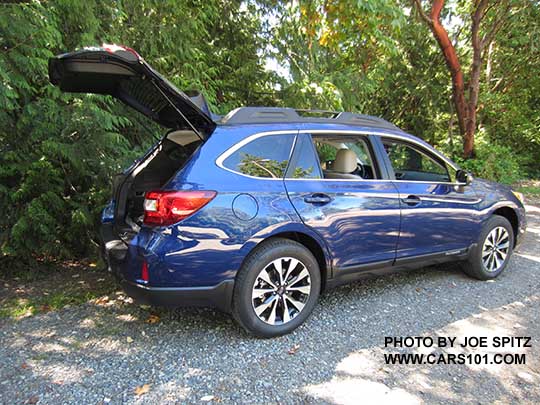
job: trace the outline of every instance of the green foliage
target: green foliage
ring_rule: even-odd
[[[244,153],[239,166],[241,172],[251,176],[267,178],[279,178],[283,177],[287,168],[289,161],[287,160],[280,161],[263,158],[250,154]],[[292,174],[292,178],[300,178],[307,177],[312,172],[314,168],[304,169],[297,167]]]
[[[333,161],[336,157],[337,149],[331,145],[323,143],[317,143],[316,145],[317,153],[321,162]]]
[[[278,12],[280,22],[273,30],[274,57],[282,64],[290,67],[290,76],[281,85],[282,104],[303,107],[353,111],[381,116],[449,153],[450,157],[461,161],[462,140],[452,103],[450,78],[440,51],[428,28],[412,10],[410,1],[388,2],[383,0],[374,2],[324,1],[318,0],[283,6]],[[482,74],[482,84],[478,111],[479,135],[475,159],[464,163],[488,179],[508,181],[516,177],[538,177],[540,173],[540,114],[539,110],[540,76],[532,73],[540,67],[540,4],[525,0],[512,1],[512,12],[495,37],[492,48],[485,54],[487,68]],[[458,21],[470,21],[472,1],[448,2],[443,12],[444,20],[453,41],[460,44],[462,68],[467,70],[471,62],[471,48],[465,41],[471,26],[454,23]],[[490,152],[499,152],[498,146],[512,150],[504,162],[493,162]]]
[[[522,186],[517,188],[517,191],[524,193],[531,196],[540,196],[540,186]]]
[[[110,178],[142,153],[160,136],[161,128],[110,97],[63,93],[48,83],[47,66],[49,56],[104,42],[125,44],[137,50],[157,69],[182,90],[201,89],[217,114],[244,105],[277,105],[293,107],[355,111],[384,117],[441,149],[479,176],[508,183],[518,178],[540,175],[540,74],[540,4],[526,0],[512,1],[512,12],[486,54],[486,69],[482,74],[475,159],[463,162],[459,157],[462,143],[452,105],[450,81],[441,53],[426,25],[418,20],[409,0],[315,1],[281,2],[262,0],[181,0],[177,1],[133,0],[106,2],[95,0],[37,0],[0,5],[0,212],[0,251],[20,259],[82,256],[96,253],[96,228],[101,209],[110,195]],[[443,14],[446,25],[453,21],[470,21],[471,1],[448,2]],[[470,48],[462,44],[470,27],[457,24],[448,26],[453,41],[458,41],[464,70],[470,66]],[[258,175],[262,168],[283,170],[285,162],[260,162],[251,158],[246,167]],[[265,68],[265,58],[272,58],[283,70],[269,73]],[[322,150],[325,161],[333,159],[334,150]]]
[[[0,209],[3,214],[0,220],[0,248],[2,253],[28,260],[44,258],[92,255],[97,252],[97,226],[100,211],[110,196],[110,182],[112,175],[138,157],[161,135],[162,129],[113,99],[96,95],[64,94],[48,82],[48,58],[56,54],[104,42],[121,43],[135,48],[154,66],[182,89],[202,89],[217,111],[225,112],[238,105],[252,103],[256,94],[267,87],[267,77],[256,50],[263,47],[258,33],[260,22],[251,4],[246,10],[240,10],[241,2],[235,0],[198,2],[184,1],[129,0],[120,2],[102,2],[95,0],[55,0],[46,2],[36,1],[27,3],[0,5]],[[249,86],[238,85],[247,82]]]
[[[472,172],[475,176],[488,179],[507,184],[513,184],[522,177],[520,161],[520,157],[513,152],[512,148],[492,143],[481,142],[476,145],[476,159],[463,160],[457,159],[461,167]]]

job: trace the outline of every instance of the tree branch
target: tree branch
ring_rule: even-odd
[[[423,9],[421,4],[421,0],[413,0],[413,3],[419,14],[424,21],[430,26],[434,25],[433,24],[433,22],[431,18],[427,15]]]
[[[509,12],[511,8],[511,4],[507,2],[507,5],[493,24],[491,29],[488,33],[484,35],[481,41],[483,49],[487,45],[488,45],[492,42],[495,36],[501,28],[503,24],[507,19]]]
[[[485,11],[488,4],[488,0],[480,0],[473,14],[472,19],[471,33],[473,50],[482,52],[483,48],[483,41],[479,39],[479,35],[480,25],[485,15]]]

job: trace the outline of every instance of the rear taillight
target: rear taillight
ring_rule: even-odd
[[[144,203],[144,225],[163,226],[174,224],[191,215],[200,209],[213,199],[218,194],[214,191],[150,191],[146,193]]]

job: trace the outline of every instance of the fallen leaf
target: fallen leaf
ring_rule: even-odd
[[[26,363],[22,363],[20,367],[23,369],[27,369],[31,367]]]
[[[29,398],[25,401],[25,404],[37,404],[37,403],[39,400],[39,396],[35,395]]]
[[[95,300],[95,304],[98,305],[104,305],[108,303],[109,301],[109,297],[107,296],[104,296],[100,297]]]
[[[135,395],[140,396],[141,396],[149,392],[150,390],[150,384],[145,384],[141,386],[137,386],[134,390]]]
[[[50,305],[46,304],[40,306],[40,311],[43,312],[47,312],[51,311],[51,309]]]
[[[212,395],[207,395],[203,396],[200,400],[206,402],[208,402],[214,399],[214,396]]]
[[[299,350],[300,346],[301,345],[295,344],[293,347],[288,350],[288,354],[290,355],[294,355]]]
[[[134,341],[133,338],[132,339],[129,335],[126,339],[127,343],[132,343]]]
[[[95,263],[91,263],[90,262],[89,267],[95,267],[98,265]]]
[[[146,321],[147,323],[151,324],[158,323],[160,321],[160,317],[156,314],[150,314]]]
[[[416,288],[417,293],[418,292],[421,292],[422,291],[421,288],[417,287],[419,288]]]

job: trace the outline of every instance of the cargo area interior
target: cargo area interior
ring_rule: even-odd
[[[141,160],[131,171],[127,176],[117,192],[117,219],[117,223],[124,223],[136,231],[142,224],[144,213],[144,195],[148,191],[162,188],[185,164],[202,143],[195,132],[183,130],[170,132],[145,159]]]

